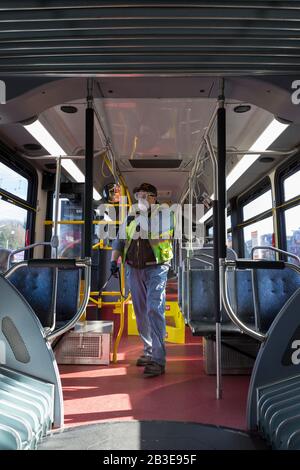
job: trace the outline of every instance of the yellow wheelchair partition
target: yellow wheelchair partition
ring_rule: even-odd
[[[178,302],[174,301],[167,301],[165,309],[166,325],[166,342],[181,344],[185,344],[185,326],[184,319],[179,309]],[[128,302],[128,335],[138,335],[138,332],[136,323],[136,319],[133,307],[132,302]]]

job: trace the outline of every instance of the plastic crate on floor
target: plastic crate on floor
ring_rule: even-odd
[[[185,342],[185,326],[184,319],[179,309],[178,302],[174,301],[167,301],[165,309],[166,325],[166,341],[171,343],[184,344]],[[128,335],[138,335],[138,332],[136,323],[136,319],[133,307],[132,302],[128,302]]]

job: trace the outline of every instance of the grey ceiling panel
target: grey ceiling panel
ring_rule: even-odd
[[[192,74],[203,75],[298,74],[300,69],[300,5],[298,1],[193,1],[185,2],[176,0],[159,2],[150,1],[112,2],[66,0],[62,1],[5,0],[0,2],[0,75],[43,75],[58,76],[124,74]]]

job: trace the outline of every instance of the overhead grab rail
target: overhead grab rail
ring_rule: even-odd
[[[50,154],[38,156],[30,156],[24,153],[21,153],[22,157],[23,157],[29,160],[44,160],[55,159],[55,160],[59,159],[63,160],[64,159],[85,160],[85,155],[56,155]],[[101,155],[107,152],[108,148],[109,147],[105,146],[103,148],[94,152],[94,157],[100,156]]]
[[[231,148],[233,147],[229,148],[226,149],[226,153],[232,155],[265,155],[284,156],[289,157],[294,155],[300,151],[300,146],[297,146],[292,149],[288,150],[262,150],[264,151],[256,150],[250,150]],[[213,148],[215,149],[214,145]]]
[[[69,269],[80,268],[84,269],[85,277],[85,283],[83,299],[76,313],[71,320],[70,320],[64,325],[56,330],[45,333],[46,338],[50,341],[63,334],[73,327],[80,318],[86,309],[89,301],[91,280],[91,258],[79,259],[81,260],[71,259],[32,259],[27,261],[23,261],[14,265],[5,273],[5,277],[8,277],[22,267],[35,267],[59,269]]]
[[[300,267],[293,264],[281,261],[257,260],[242,259],[236,260],[230,260],[220,259],[220,285],[223,305],[229,317],[238,327],[242,331],[260,342],[264,342],[268,336],[249,327],[240,320],[231,306],[228,295],[227,274],[227,268],[240,269],[281,269],[290,268],[300,274]]]
[[[241,154],[250,155],[255,155],[259,154],[266,155],[285,156],[289,157],[294,155],[300,151],[300,147],[298,146],[290,150],[266,150],[262,151],[238,150],[227,149],[226,152],[228,154],[237,155]]]
[[[254,252],[257,250],[261,249],[273,251],[277,253],[283,254],[287,256],[296,260],[300,266],[300,257],[293,253],[291,253],[273,246],[254,246],[251,250],[251,258],[253,259]]]

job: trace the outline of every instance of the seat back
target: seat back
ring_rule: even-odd
[[[214,272],[211,270],[192,270],[189,272],[190,278],[190,316],[189,320],[192,321],[210,323],[213,325],[215,323],[214,314]]]
[[[178,293],[178,296],[180,300],[180,303],[181,311],[183,315],[186,320],[188,319],[188,272],[186,268],[186,265],[182,265],[184,266],[180,267],[178,276],[179,276],[180,293]]]
[[[22,295],[32,308],[36,315],[39,319],[43,327],[52,326],[51,320],[52,318],[51,306],[52,302],[53,282],[53,270],[50,268],[30,268],[26,266],[19,268],[19,269],[7,277],[7,278],[16,288]]]
[[[64,269],[58,271],[58,282],[57,303],[56,322],[66,322],[72,319],[76,313],[78,309],[79,296],[80,286],[80,271],[77,269]]]
[[[214,278],[214,270],[192,270],[189,272],[190,280],[190,313],[189,322],[198,323],[198,335],[202,331],[206,334],[214,333],[215,329],[215,318],[214,307],[215,301]],[[240,319],[245,323],[253,326],[255,323],[251,271],[228,272],[228,295],[230,303]],[[224,310],[222,308],[221,317],[221,322],[223,326],[223,331],[227,334],[236,334],[238,331],[237,327],[232,322]],[[211,324],[211,332],[209,326]]]
[[[178,279],[178,287],[179,291],[178,295],[179,301],[183,315],[188,321],[192,321],[215,322],[214,313],[214,285],[213,262],[213,247],[209,246],[194,250],[189,262],[190,270],[187,270],[187,263],[186,258],[179,268]],[[236,259],[237,255],[232,249],[227,248],[227,257],[230,259]],[[234,286],[234,282],[230,282],[230,301],[234,303],[235,297],[233,294]],[[224,312],[222,315],[223,323],[228,323],[231,321]],[[189,297],[190,295],[190,308],[188,308]]]
[[[43,327],[51,327],[53,323],[54,307],[53,303],[54,281],[54,269],[45,267],[35,267],[25,266],[10,274],[7,278],[23,296],[32,308],[36,315],[39,319]],[[56,322],[65,322],[73,318],[77,310],[78,305],[80,281],[80,273],[78,269],[67,269],[58,271],[58,282],[56,312]]]
[[[263,332],[267,331],[275,318],[285,304],[300,286],[300,275],[291,269],[286,268],[282,270],[270,270],[262,269],[253,271],[255,302],[257,310],[256,313],[259,330]]]
[[[252,279],[251,270],[236,270],[234,274],[235,275],[236,305],[236,312],[238,316],[243,322],[247,324],[256,325],[254,304],[253,291],[253,286]]]
[[[16,380],[25,382],[23,374],[31,378],[27,382],[30,386],[34,378],[42,382],[38,390],[43,390],[43,382],[50,384],[50,389],[54,389],[54,425],[58,427],[62,426],[63,422],[63,402],[61,382],[55,358],[52,349],[46,339],[41,325],[29,304],[15,287],[6,279],[0,274],[0,363],[5,365],[5,369],[12,372],[7,376],[15,378],[17,373],[22,375]],[[6,373],[1,366],[1,373]]]

